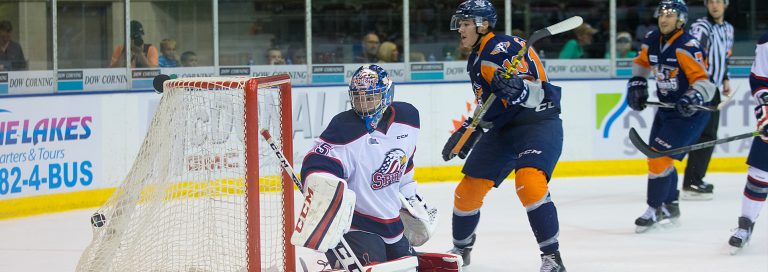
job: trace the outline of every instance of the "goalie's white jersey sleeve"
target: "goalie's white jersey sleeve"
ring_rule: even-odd
[[[348,188],[356,193],[357,199],[351,229],[374,233],[382,237],[389,244],[399,241],[403,235],[404,228],[399,216],[401,207],[400,192],[408,198],[416,193],[413,181],[414,167],[413,161],[419,130],[419,116],[416,108],[406,102],[394,102],[376,130],[370,134],[366,131],[362,120],[351,110],[337,114],[317,141],[315,147],[307,153],[302,164],[301,175],[305,177],[313,173],[322,172],[332,174],[347,181]]]

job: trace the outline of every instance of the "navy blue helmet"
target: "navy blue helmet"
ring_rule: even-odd
[[[654,18],[658,18],[661,15],[669,13],[676,13],[678,16],[678,21],[681,21],[684,25],[687,21],[688,17],[688,9],[686,3],[682,0],[662,0],[659,4],[654,14]]]
[[[452,17],[450,25],[450,30],[458,30],[460,21],[463,20],[472,19],[477,27],[481,26],[483,21],[488,21],[489,27],[494,28],[498,18],[497,15],[496,10],[490,1],[486,0],[467,0],[458,5],[455,13]]]

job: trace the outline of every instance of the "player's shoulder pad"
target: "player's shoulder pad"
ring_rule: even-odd
[[[411,104],[406,102],[395,101],[391,105],[394,115],[394,122],[404,124],[412,127],[419,128],[420,126],[420,119],[418,110]]]
[[[768,32],[767,32],[763,34],[758,40],[757,44],[759,45],[764,44],[768,42]]]
[[[642,42],[645,44],[649,45],[653,43],[658,43],[660,35],[661,35],[658,29],[654,29],[654,30],[647,32],[644,37]]]
[[[693,52],[700,51],[701,49],[701,45],[699,41],[694,37],[688,33],[683,33],[682,35],[678,37],[678,41],[682,44],[681,48],[693,53]]]
[[[336,115],[332,119],[325,130],[321,133],[320,138],[327,143],[339,145],[347,144],[361,137],[367,133],[362,120],[353,110],[347,110]]]
[[[516,55],[518,51],[522,48],[520,42],[524,43],[526,41],[521,38],[515,36],[501,35],[494,35],[487,43],[484,49],[488,56],[492,58],[498,58],[500,57],[504,59],[511,55]]]

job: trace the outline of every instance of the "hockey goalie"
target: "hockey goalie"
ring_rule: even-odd
[[[434,232],[437,219],[437,210],[429,206],[417,192],[417,183],[413,180],[414,170],[413,161],[419,129],[419,114],[416,108],[405,102],[393,102],[394,86],[387,72],[377,65],[365,65],[356,70],[350,82],[349,93],[352,109],[336,114],[304,159],[301,171],[305,200],[291,240],[292,244],[324,252],[332,269],[355,270],[350,268],[357,264],[365,266],[364,271],[459,271],[462,265],[460,256],[446,253],[418,253],[412,248],[426,243]]]

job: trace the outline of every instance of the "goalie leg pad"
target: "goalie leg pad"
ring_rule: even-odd
[[[462,271],[463,261],[461,256],[455,254],[447,253],[418,253],[419,268],[418,272],[455,272]]]
[[[526,167],[516,171],[515,176],[515,186],[519,199],[524,207],[526,208],[539,201],[548,194],[548,187],[546,175],[543,171],[530,167]]]
[[[465,175],[455,190],[454,201],[454,208],[463,212],[469,212],[477,210],[481,208],[483,203],[483,200],[487,193],[492,189],[495,183],[491,180],[471,177]]]
[[[305,179],[306,193],[304,203],[291,239],[291,244],[324,252],[338,244],[341,240],[342,235],[348,231],[350,227],[355,203],[355,194],[350,190],[346,189],[346,182],[332,175],[326,174],[311,174]]]

